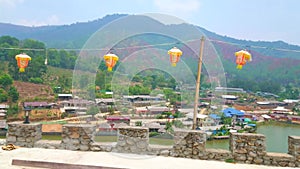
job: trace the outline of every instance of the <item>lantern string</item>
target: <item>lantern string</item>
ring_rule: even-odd
[[[110,51],[111,49],[112,48],[93,49],[83,48],[85,49],[79,48],[51,48],[45,49],[27,48],[9,47],[10,48],[4,47],[0,47],[1,50],[14,50],[33,51],[45,51],[46,49],[46,53],[50,51],[51,50],[56,50],[75,51]],[[266,49],[282,51],[287,52],[295,52],[300,53],[300,50],[287,49],[281,48],[272,48],[264,46],[248,45],[241,44],[237,43],[227,42],[219,40],[211,39],[206,39],[206,41],[231,45],[236,46],[240,46],[250,48]],[[147,48],[159,46],[166,46],[182,44],[199,41],[199,39],[191,39],[191,40],[176,42],[162,43],[150,45],[140,45],[124,47],[115,47],[112,49],[117,50],[129,49],[142,48]]]

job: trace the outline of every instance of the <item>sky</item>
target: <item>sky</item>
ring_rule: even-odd
[[[134,14],[157,13],[172,15],[192,24],[199,26],[221,35],[225,35],[233,38],[247,40],[276,41],[281,40],[293,45],[300,45],[300,12],[299,8],[300,4],[300,0],[205,0],[0,0],[0,22],[13,24],[30,26],[53,25],[64,25],[79,22],[86,22],[101,18],[107,15],[116,13],[121,14]]]

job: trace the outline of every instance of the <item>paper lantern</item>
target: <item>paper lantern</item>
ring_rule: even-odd
[[[20,54],[19,54],[15,56],[16,60],[17,60],[17,64],[19,68],[19,72],[25,72],[25,68],[27,67],[29,62],[31,59],[32,58],[24,53]]]
[[[171,61],[172,66],[176,66],[176,65],[179,60],[181,55],[182,55],[182,51],[175,47],[174,47],[168,51],[168,53],[170,56],[170,63]]]
[[[236,59],[237,69],[242,69],[244,65],[245,65],[247,61],[251,61],[252,60],[251,55],[250,53],[244,50],[240,50],[242,51],[235,52]]]
[[[107,70],[110,71],[112,71],[113,68],[116,64],[118,60],[119,59],[117,55],[110,53],[105,55],[104,54],[104,58],[106,65],[108,68]]]

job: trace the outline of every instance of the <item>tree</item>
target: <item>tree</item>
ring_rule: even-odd
[[[3,86],[1,87],[5,89],[9,86],[13,84],[13,79],[7,74],[2,74],[4,75],[0,76],[0,85]]]
[[[18,46],[19,44],[19,40],[17,38],[9,36],[1,36],[0,39],[0,44],[8,44],[10,46]]]
[[[10,106],[7,111],[7,115],[9,116],[18,114],[19,110],[19,108],[17,104],[14,104],[10,105]]]
[[[28,39],[24,39],[26,40],[22,41],[22,47],[25,48],[40,49],[45,49],[45,44],[42,42],[36,41],[38,40]]]
[[[8,96],[4,90],[2,89],[0,89],[0,102],[6,102],[8,100]]]
[[[93,105],[89,107],[87,111],[87,112],[88,115],[92,115],[93,119],[95,114],[96,115],[98,112],[99,114],[99,108],[97,106]]]
[[[17,90],[14,86],[11,86],[8,92],[8,94],[10,97],[12,102],[16,102],[19,98],[19,94]]]

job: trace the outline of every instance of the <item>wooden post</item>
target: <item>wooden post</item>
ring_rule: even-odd
[[[198,106],[199,95],[200,87],[200,81],[202,65],[202,61],[203,53],[204,43],[205,39],[204,36],[202,36],[201,41],[199,56],[198,65],[197,77],[196,86],[195,98],[194,105],[193,123],[192,129],[195,130],[197,126],[197,122]]]

